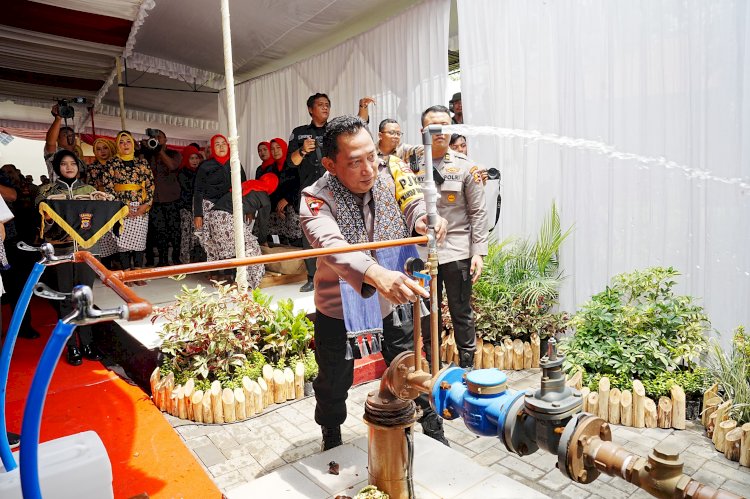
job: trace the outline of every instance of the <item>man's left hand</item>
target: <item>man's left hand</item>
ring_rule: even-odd
[[[367,96],[369,97],[364,97],[359,100],[359,107],[361,108],[365,108],[369,106],[370,104],[374,104],[375,103],[375,99],[371,97]]]
[[[437,243],[440,244],[444,241],[447,233],[447,223],[446,219],[438,216],[437,221],[435,228]],[[427,215],[423,215],[415,224],[415,230],[418,234],[423,235],[427,235],[428,230],[427,221]]]
[[[483,268],[483,256],[479,255],[474,255],[471,259],[471,265],[470,270],[472,277],[472,283],[476,283],[480,276],[482,272]]]

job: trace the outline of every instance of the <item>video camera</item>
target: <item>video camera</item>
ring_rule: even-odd
[[[75,111],[74,107],[70,105],[71,103],[80,104],[86,104],[86,97],[74,97],[70,99],[57,99],[58,109],[58,113],[61,118],[66,119],[71,119],[75,116]]]
[[[159,133],[163,133],[159,129],[147,128],[145,132],[149,138],[142,141],[142,142],[146,147],[155,152],[158,151],[161,145],[158,140]]]

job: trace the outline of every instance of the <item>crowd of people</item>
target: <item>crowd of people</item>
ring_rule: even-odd
[[[379,125],[376,141],[368,131],[370,97],[360,98],[357,116],[343,116],[329,120],[332,104],[327,94],[315,93],[305,102],[311,121],[292,130],[288,141],[278,137],[257,144],[260,162],[251,181],[241,169],[243,229],[247,256],[261,255],[260,246],[280,244],[312,248],[403,238],[427,232],[426,208],[420,189],[427,168],[432,168],[438,192],[439,297],[445,289],[462,367],[471,367],[476,346],[471,301],[472,286],[481,273],[488,240],[488,220],[483,185],[487,179],[486,171],[469,160],[465,136],[434,135],[431,161],[426,164],[423,146],[403,144],[399,121],[385,118]],[[73,252],[76,244],[49,224],[39,233],[38,204],[51,196],[73,199],[76,194],[99,191],[129,207],[121,232],[107,232],[97,243],[96,252],[108,268],[130,269],[235,257],[229,140],[216,134],[205,149],[194,143],[178,152],[168,147],[166,134],[159,130],[147,131],[155,141],[137,141],[129,131],[119,131],[114,141],[100,136],[93,142],[94,160],[88,166],[81,158],[73,130],[63,126],[56,105],[45,145],[48,180],[36,187],[11,164],[0,168],[0,194],[16,218],[3,226],[4,251],[0,252],[9,303],[14,304],[37,254],[17,251],[16,242],[39,243],[42,236],[60,252]],[[367,341],[378,343],[388,364],[400,353],[413,348],[410,303],[430,299],[426,291],[405,275],[399,257],[380,250],[370,253],[349,253],[306,260],[307,280],[300,292],[315,291],[315,354],[321,371],[314,383],[317,402],[315,418],[322,428],[324,450],[341,444],[340,427],[346,417],[346,394],[352,383],[354,359],[372,350]],[[446,106],[434,105],[422,112],[421,126],[463,123],[460,92]],[[79,334],[68,343],[67,360],[73,365],[99,357],[88,331],[79,328]],[[93,283],[93,274],[82,266],[58,266],[57,289],[66,292],[76,283]],[[441,421],[424,397],[418,399],[424,433],[446,444]],[[265,270],[261,264],[248,267],[248,286],[257,288]],[[36,338],[28,313],[18,336]],[[423,318],[425,353],[430,358],[429,318]],[[234,271],[224,271],[212,278],[232,281]],[[69,302],[60,307],[61,316],[69,311]],[[365,300],[377,293],[379,300]]]

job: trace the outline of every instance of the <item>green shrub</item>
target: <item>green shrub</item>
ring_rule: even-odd
[[[473,306],[476,313],[476,330],[484,340],[495,343],[504,336],[526,339],[535,332],[543,338],[565,331],[566,314],[552,312],[558,297],[560,284],[564,278],[559,265],[559,248],[570,234],[572,227],[562,233],[558,211],[553,203],[550,213],[543,222],[536,241],[509,238],[499,243],[490,245],[481,276],[474,286],[474,299]]]
[[[743,326],[739,326],[734,333],[731,353],[725,353],[717,341],[712,340],[710,352],[707,360],[708,370],[710,374],[711,382],[717,382],[725,399],[732,399],[732,406],[729,411],[732,418],[738,422],[738,426],[745,423],[750,422],[750,334],[746,333]]]
[[[586,372],[623,375],[629,379],[652,380],[665,371],[674,371],[684,365],[690,371],[707,344],[704,334],[710,325],[702,307],[694,303],[692,297],[675,295],[673,289],[678,272],[671,268],[654,267],[649,269],[616,275],[609,286],[586,303],[570,322],[575,331],[574,335],[563,340],[561,349],[566,355],[565,370],[570,372],[581,366]]]

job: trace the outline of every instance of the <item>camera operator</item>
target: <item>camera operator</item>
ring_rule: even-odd
[[[169,265],[169,246],[172,245],[172,264],[180,264],[180,244],[181,236],[179,204],[181,192],[178,172],[181,161],[181,155],[175,151],[167,149],[167,138],[163,131],[156,129],[147,129],[146,134],[150,137],[141,141],[140,152],[148,162],[153,173],[155,186],[154,201],[151,211],[149,234],[149,243],[146,249],[146,255],[147,265],[153,258],[153,247],[157,247],[159,262],[159,267]]]
[[[68,105],[66,101],[59,101],[50,109],[54,119],[46,134],[44,153],[44,157],[47,168],[49,178],[53,180],[57,179],[52,166],[52,159],[55,153],[60,150],[67,150],[76,154],[76,137],[73,128],[67,126],[62,126],[63,117],[73,118],[73,108]],[[86,164],[76,155],[81,178],[85,178]],[[61,102],[64,113],[61,114]],[[71,114],[66,114],[66,111]]]

